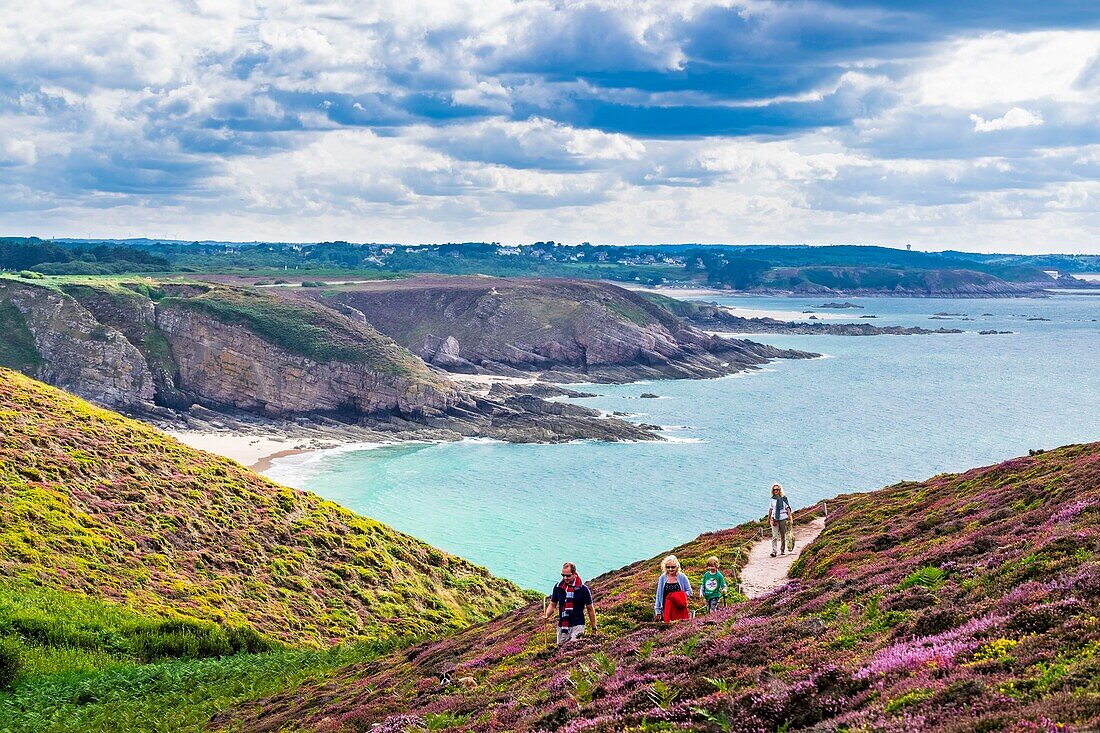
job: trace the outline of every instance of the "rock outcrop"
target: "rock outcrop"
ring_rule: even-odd
[[[368,365],[342,361],[321,362],[287,350],[257,337],[243,325],[212,319],[199,312],[172,304],[157,306],[156,326],[168,341],[181,388],[207,403],[259,413],[271,417],[289,417],[314,413],[341,415],[352,418],[397,414],[408,416],[438,414],[461,401],[458,388],[424,369],[423,375],[396,375],[374,370]]]
[[[141,353],[116,329],[100,322],[76,301],[49,287],[5,279],[0,282],[0,300],[17,309],[22,316],[23,324],[33,338],[33,347],[39,358],[31,375],[65,390],[107,406],[126,408],[151,406],[154,396],[154,380]]]
[[[591,281],[498,279],[467,277],[422,277],[405,280],[358,284],[324,296],[326,302],[334,301],[364,314],[371,323],[434,366],[448,371],[509,375],[541,373],[544,380],[559,382],[624,382],[655,378],[711,378],[753,368],[775,358],[809,358],[812,354],[776,348],[745,340],[732,340],[706,334],[636,294],[613,285]]]

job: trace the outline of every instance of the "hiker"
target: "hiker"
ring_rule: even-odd
[[[557,644],[575,640],[586,632],[585,619],[586,614],[592,632],[596,632],[597,626],[596,616],[590,590],[581,580],[573,563],[567,562],[562,565],[561,573],[562,581],[553,588],[550,602],[545,611],[544,618],[548,620],[556,614],[558,618],[557,625]]]
[[[688,607],[688,599],[693,593],[688,577],[682,572],[680,563],[675,555],[670,555],[663,560],[664,571],[658,579],[655,601],[654,613],[655,619],[667,622],[690,619],[690,611]]]
[[[771,557],[777,557],[777,542],[779,549],[779,554],[786,554],[788,543],[788,534],[793,532],[794,515],[788,499],[784,494],[782,486],[777,483],[771,486],[771,501],[769,515],[772,537],[772,548]]]
[[[702,577],[700,589],[706,604],[707,613],[713,613],[717,608],[719,603],[728,592],[728,586],[725,576],[719,571],[719,561],[717,557],[711,555],[706,562],[707,568]]]

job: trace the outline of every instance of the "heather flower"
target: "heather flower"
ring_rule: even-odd
[[[427,730],[427,726],[422,718],[410,715],[395,715],[387,718],[381,723],[371,727],[371,733],[411,733],[414,731],[423,731]]]
[[[986,630],[999,623],[1004,622],[1004,618],[991,615],[987,615],[972,620],[955,629],[935,635],[894,644],[876,654],[870,663],[862,668],[856,673],[856,677],[862,679],[881,676],[902,669],[914,670],[932,662],[938,667],[950,667],[957,656],[974,650],[981,643],[972,636]]]
[[[1089,500],[1083,499],[1067,504],[1053,513],[1047,522],[1047,526],[1070,521],[1075,518],[1091,505],[1095,503],[1094,500]]]

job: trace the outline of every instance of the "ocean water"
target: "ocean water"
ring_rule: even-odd
[[[856,321],[859,315],[876,315],[873,325],[957,326],[969,332],[956,335],[851,337],[760,335],[756,340],[825,354],[822,359],[774,362],[759,370],[716,380],[668,381],[584,387],[600,396],[579,401],[602,410],[632,412],[636,420],[668,426],[669,443],[517,445],[480,441],[336,450],[281,459],[267,473],[275,480],[309,490],[475,562],[522,585],[548,591],[563,561],[576,561],[581,577],[590,577],[660,553],[703,532],[765,516],[770,484],[781,482],[797,508],[836,495],[993,463],[1036,449],[1100,439],[1100,296],[1060,295],[1052,298],[999,300],[851,299],[864,310],[818,311]],[[736,308],[801,311],[826,302],[820,299],[718,298]],[[1011,335],[977,335],[979,329],[1011,330]],[[944,320],[929,320],[937,312],[967,314]],[[640,399],[642,392],[657,393],[660,399]]]

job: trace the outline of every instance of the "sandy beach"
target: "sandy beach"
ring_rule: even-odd
[[[685,287],[677,288],[658,286],[646,286],[623,282],[604,280],[607,282],[627,290],[656,293],[673,298],[692,298],[697,297],[730,295],[729,291],[712,288]]]
[[[536,383],[540,375],[536,373],[530,377],[517,377],[453,373],[447,373],[447,378],[463,386],[469,391],[483,396],[489,392],[494,384],[531,385]]]
[[[338,446],[343,443],[339,441],[319,442],[313,438],[296,438],[276,434],[272,435],[246,434],[223,432],[167,431],[169,435],[191,447],[229,458],[257,472],[262,472],[270,468],[273,461],[279,458]]]

